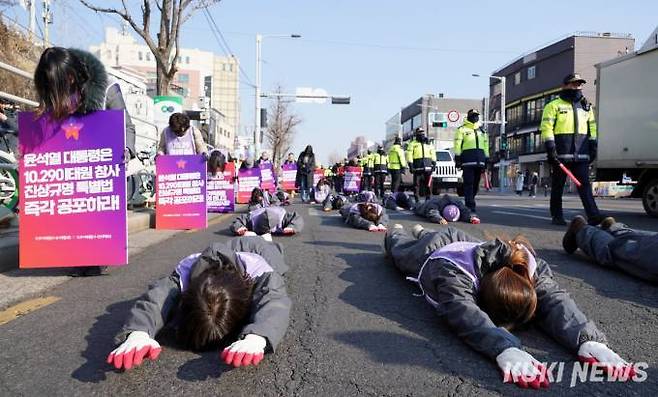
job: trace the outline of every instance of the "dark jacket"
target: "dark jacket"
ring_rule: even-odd
[[[354,204],[348,204],[343,206],[339,211],[345,222],[351,226],[358,229],[368,230],[370,226],[378,226],[370,221],[363,218],[358,211],[355,211],[355,207],[360,203],[356,203]],[[389,218],[384,207],[374,204],[379,206],[381,216],[378,223],[387,226],[388,224]]]
[[[313,187],[313,176],[316,165],[314,153],[306,157],[305,152],[301,152],[298,158],[297,163],[297,169],[295,187],[301,187],[301,179],[306,177],[307,184],[307,188],[310,189]]]
[[[284,228],[292,228],[296,233],[300,233],[303,229],[304,221],[303,223],[303,218],[293,211],[287,211],[279,207],[264,207],[266,212],[271,211],[271,212],[280,211],[284,212],[285,214],[281,220],[280,225],[276,225],[277,221],[274,217],[277,214],[263,214],[268,216],[269,219],[264,220],[270,222],[270,226],[274,227],[278,226],[276,232],[271,232],[276,234],[281,233]],[[258,207],[257,209],[248,213],[241,215],[234,220],[229,227],[232,233],[237,234],[237,232],[240,228],[245,227],[250,231],[253,231],[260,234],[264,234],[255,229],[252,219],[255,213],[254,211],[259,211]],[[272,215],[271,219],[268,215]]]
[[[89,73],[90,78],[85,84],[84,89],[85,93],[83,102],[79,112],[85,114],[100,110],[125,110],[126,147],[131,150],[131,156],[134,157],[135,153],[135,146],[136,134],[135,127],[128,112],[126,111],[126,105],[118,83],[113,82],[109,79],[105,68],[98,58],[89,52],[82,50],[70,48],[69,51],[76,55],[87,68]]]
[[[455,205],[459,208],[460,214],[459,221],[466,222],[470,221],[471,212],[460,199],[452,197],[445,193],[441,198],[434,197],[421,204],[418,204],[414,209],[414,213],[419,216],[427,218],[434,222],[439,222],[443,219],[442,212],[445,207],[451,204]]]
[[[265,273],[255,278],[255,282],[250,315],[246,324],[240,332],[240,337],[249,334],[254,334],[267,338],[267,351],[274,351],[281,340],[288,326],[291,305],[282,276],[288,268],[284,261],[282,248],[279,244],[269,243],[259,237],[243,237],[233,239],[225,243],[214,243],[203,252],[195,264],[190,275],[190,281],[214,264],[211,259],[220,256],[228,258],[239,271],[244,273],[246,269],[236,260],[236,252],[250,252],[260,255],[272,267],[273,271]],[[116,338],[116,343],[122,343],[131,331],[145,331],[152,339],[174,317],[179,305],[181,294],[180,277],[175,270],[170,276],[159,280],[150,287],[149,291],[138,300],[131,310],[129,318]]]
[[[477,304],[478,294],[474,281],[451,262],[442,258],[429,260],[420,276],[420,282],[426,294],[438,304],[435,308],[439,316],[468,344],[474,349],[493,359],[504,350],[511,347],[522,348],[520,340],[504,328],[496,326],[489,317]],[[537,265],[534,280],[538,302],[534,321],[548,334],[575,354],[581,344],[587,341],[595,341],[606,343],[605,335],[582,313],[568,293],[557,284],[550,268],[544,260],[536,257]],[[489,272],[497,270],[499,266],[509,254],[509,248],[501,241],[496,239],[482,244],[474,250],[475,270],[478,278]],[[438,241],[433,245],[431,241],[426,247],[425,256],[429,257],[436,249],[444,244]],[[465,241],[480,241],[463,233],[457,233]]]

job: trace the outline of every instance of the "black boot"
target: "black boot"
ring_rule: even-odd
[[[565,251],[570,254],[574,253],[578,248],[577,244],[576,235],[581,229],[587,225],[587,222],[583,216],[577,215],[571,222],[563,238],[562,244]]]

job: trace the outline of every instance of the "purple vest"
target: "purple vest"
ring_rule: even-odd
[[[271,233],[280,232],[283,228],[283,220],[286,214],[286,210],[280,207],[274,206],[269,206],[271,207],[259,208],[254,210],[249,213],[249,217],[253,226],[257,224],[262,220],[260,219],[267,211],[267,215]]]
[[[374,192],[370,191],[364,191],[360,193],[358,198],[360,202],[374,202],[376,198]]]
[[[182,137],[178,137],[176,134],[171,131],[169,127],[166,127],[164,132],[165,136],[165,140],[167,152],[168,155],[192,155],[196,154],[196,149],[193,136],[193,127],[190,127]]]
[[[462,272],[465,274],[474,282],[476,289],[479,287],[479,278],[475,270],[474,253],[475,249],[482,243],[472,242],[455,242],[447,245],[435,251],[429,256],[428,261],[441,258],[449,261]]]
[[[273,272],[273,270],[263,257],[257,254],[248,252],[236,252],[236,257],[239,265],[243,267],[250,278],[254,279],[268,272]],[[181,292],[185,291],[189,285],[190,274],[199,257],[201,256],[201,253],[196,253],[189,256],[180,261],[175,270],[179,277],[179,281]]]

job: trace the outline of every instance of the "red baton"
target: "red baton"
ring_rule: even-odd
[[[574,176],[570,170],[568,170],[560,161],[559,166],[562,170],[573,182],[577,187],[581,187],[581,182]]]

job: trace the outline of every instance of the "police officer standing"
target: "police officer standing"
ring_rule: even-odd
[[[562,200],[563,190],[567,175],[559,168],[559,164],[563,163],[581,183],[578,191],[590,224],[597,225],[603,218],[595,202],[589,181],[588,166],[596,157],[597,147],[597,129],[593,112],[591,105],[583,95],[581,88],[587,82],[577,74],[568,74],[563,81],[563,86],[558,98],[548,103],[544,108],[540,128],[547,152],[548,161],[552,168],[552,179],[550,209],[553,224],[560,225],[567,225],[563,215]]]
[[[462,168],[464,189],[465,204],[475,216],[476,208],[475,197],[478,191],[481,175],[486,166],[489,155],[489,144],[487,132],[480,128],[479,119],[480,113],[477,109],[472,109],[467,112],[467,119],[462,126],[457,129],[454,140],[454,147],[455,161],[457,168]]]
[[[382,198],[384,194],[384,184],[388,171],[388,157],[382,146],[377,146],[377,152],[372,154],[373,162],[374,184],[374,192],[377,197]]]
[[[409,142],[407,149],[407,160],[411,165],[413,174],[414,194],[417,203],[421,194],[427,201],[431,196],[431,191],[429,186],[431,178],[431,173],[436,163],[436,153],[433,147],[430,145],[423,129],[419,127],[415,132],[415,138]]]
[[[361,160],[360,165],[363,169],[362,178],[362,191],[371,190],[372,176],[372,154],[370,150],[367,150],[367,154],[362,157]]]
[[[406,173],[407,163],[404,152],[401,146],[401,139],[398,135],[395,139],[393,144],[388,153],[388,171],[391,176],[391,192],[398,192],[400,188],[401,178],[401,174]]]

